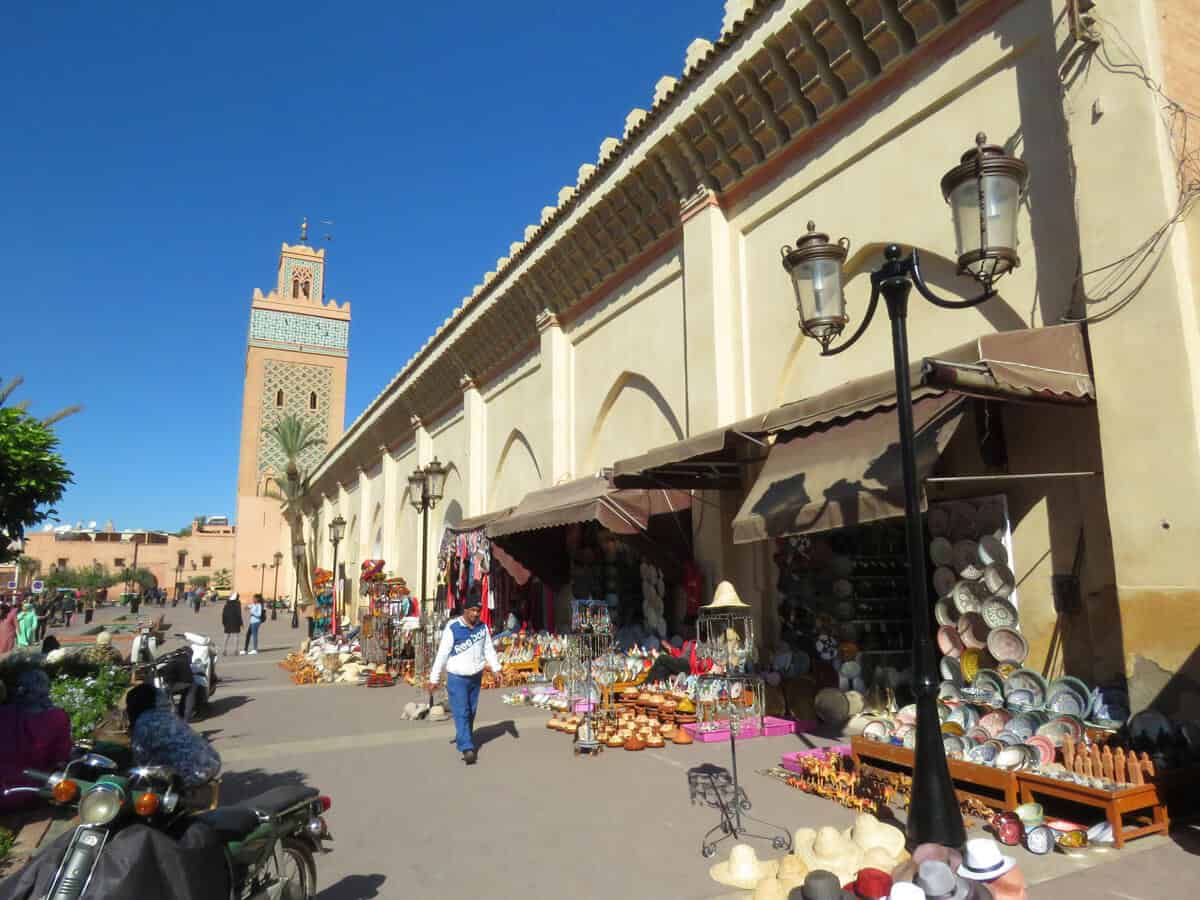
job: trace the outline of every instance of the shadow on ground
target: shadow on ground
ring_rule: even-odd
[[[513,719],[479,727],[474,733],[474,738],[478,749],[508,733],[513,739],[520,740],[520,734]]]
[[[229,694],[212,700],[202,714],[203,719],[208,720],[238,708],[248,703],[253,702],[253,698],[245,695]]]
[[[348,875],[335,884],[328,887],[317,894],[316,900],[363,900],[380,896],[379,889],[386,880],[385,876],[378,874],[371,875]]]
[[[262,769],[251,769],[247,770],[223,772],[221,778],[220,805],[225,806],[236,804],[274,788],[287,785],[301,785],[307,783],[307,773],[295,770],[272,772]]]

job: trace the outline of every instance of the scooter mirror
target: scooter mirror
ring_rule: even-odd
[[[74,761],[74,764],[79,764],[88,766],[94,768],[114,771],[119,768],[118,764],[108,757],[95,753],[88,753],[79,759]]]

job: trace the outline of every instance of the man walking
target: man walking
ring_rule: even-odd
[[[246,636],[245,647],[241,653],[253,655],[258,654],[258,632],[264,617],[262,596],[255,593],[253,601],[249,607],[249,625]],[[251,643],[254,643],[251,651]]]
[[[222,610],[222,618],[223,630],[225,635],[222,656],[230,655],[230,648],[231,638],[234,653],[238,650],[240,632],[244,624],[239,596],[235,591],[227,599]]]
[[[474,765],[477,757],[473,736],[473,727],[477,709],[483,670],[485,665],[498,675],[501,670],[489,628],[480,622],[481,602],[479,588],[475,584],[469,593],[461,616],[451,621],[444,630],[430,675],[430,687],[435,689],[440,682],[443,669],[447,671],[448,693],[456,728],[456,745],[466,765]]]
[[[69,628],[76,608],[76,600],[74,591],[69,591],[64,593],[62,604],[62,608],[64,627]]]

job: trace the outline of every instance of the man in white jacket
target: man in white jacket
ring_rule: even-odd
[[[447,687],[456,729],[456,746],[468,766],[476,763],[477,755],[473,738],[473,727],[477,709],[483,670],[485,665],[498,675],[501,670],[488,626],[480,622],[481,602],[478,586],[474,586],[468,596],[461,616],[450,621],[444,630],[430,675],[430,686],[435,689],[440,682],[443,669],[447,672]]]

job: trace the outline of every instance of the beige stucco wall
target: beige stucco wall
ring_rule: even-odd
[[[455,465],[446,498],[474,514],[512,504],[534,485],[585,474],[642,451],[892,367],[886,314],[850,353],[824,360],[801,334],[778,248],[800,236],[809,218],[832,237],[852,240],[848,294],[853,325],[864,313],[870,271],[887,240],[921,248],[929,282],[946,294],[970,295],[973,286],[953,277],[954,237],[938,181],[981,130],[1027,161],[1032,179],[1020,223],[1021,268],[999,284],[1000,296],[972,311],[938,310],[913,296],[909,323],[911,356],[931,355],[987,332],[1055,324],[1071,316],[1112,312],[1087,326],[1099,399],[1095,409],[1005,409],[1011,470],[1097,472],[1080,478],[937,491],[1008,494],[1013,511],[1023,619],[1037,665],[1063,666],[1091,679],[1136,674],[1135,703],[1155,699],[1175,672],[1189,669],[1200,631],[1200,578],[1192,559],[1200,534],[1200,417],[1200,335],[1193,284],[1194,223],[1174,230],[1128,305],[1116,310],[1087,272],[1127,255],[1172,216],[1176,200],[1170,138],[1161,118],[1162,101],[1139,79],[1090,63],[1067,33],[1064,1],[991,3],[998,18],[915,74],[905,74],[840,125],[726,190],[686,200],[680,226],[654,258],[631,261],[584,309],[538,325],[535,355],[479,382],[478,408],[448,390],[443,420],[410,430],[397,426],[389,442],[409,441],[396,467],[402,476],[435,454]],[[1103,39],[1114,54],[1123,40],[1179,97],[1193,96],[1194,30],[1164,27],[1182,8],[1175,0],[1134,0],[1105,6]],[[774,635],[774,570],[768,546],[733,547],[728,526],[741,497],[734,493],[706,495],[693,511],[696,552],[709,584],[728,576],[763,614],[765,636]],[[418,519],[406,505],[388,511],[397,571],[418,582]],[[1081,528],[1084,535],[1082,611],[1059,617],[1054,609],[1050,577],[1070,572]],[[712,69],[714,80],[755,53],[753,34]],[[964,429],[946,463],[966,463],[971,438]],[[770,14],[776,20],[807,5],[791,1]],[[434,513],[430,539],[436,545],[442,513]],[[701,83],[683,103],[705,96]],[[471,468],[472,451],[486,462]]]

